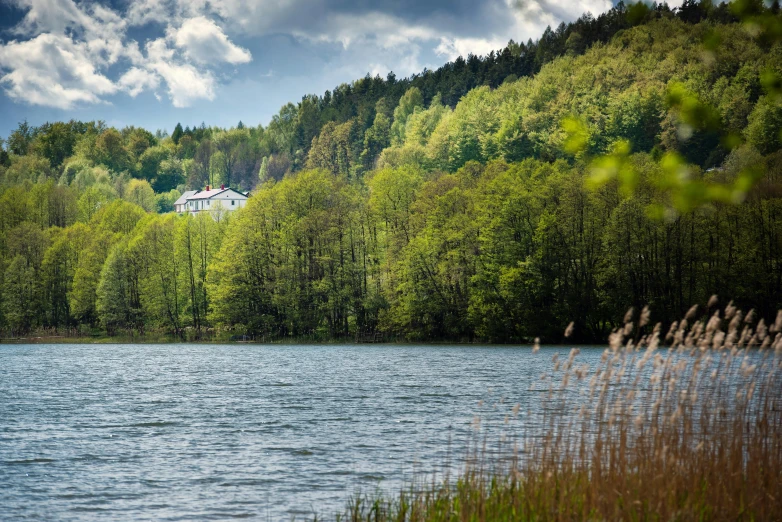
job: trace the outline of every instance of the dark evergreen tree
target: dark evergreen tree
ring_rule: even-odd
[[[178,145],[179,141],[183,135],[184,131],[181,125],[181,123],[177,123],[171,137],[174,143]]]

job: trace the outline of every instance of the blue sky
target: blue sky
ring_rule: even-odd
[[[0,136],[7,136],[23,118],[35,125],[48,121],[101,119],[117,127],[133,125],[170,131],[176,123],[233,126],[241,119],[246,125],[266,124],[284,103],[299,101],[304,94],[322,92],[370,73],[384,76],[393,69],[398,78],[438,66],[462,54],[483,54],[502,47],[510,40],[536,39],[547,26],[574,19],[588,11],[596,15],[611,7],[611,0],[397,0],[382,2],[363,0],[159,0],[92,2],[69,0],[0,0]]]

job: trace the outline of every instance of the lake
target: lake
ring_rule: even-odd
[[[90,520],[95,519],[172,520],[250,518],[265,520],[312,519],[314,512],[330,517],[344,508],[348,497],[357,491],[394,490],[421,474],[441,470],[451,461],[458,470],[458,458],[475,438],[498,439],[502,431],[517,432],[530,422],[540,391],[530,390],[551,367],[553,353],[568,354],[569,347],[545,347],[536,355],[529,347],[374,345],[168,345],[0,345],[0,519]],[[603,350],[583,348],[579,361],[596,364]],[[505,418],[519,402],[523,413],[505,425]]]

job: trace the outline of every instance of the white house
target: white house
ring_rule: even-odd
[[[188,212],[194,214],[203,211],[214,211],[221,210],[230,212],[236,210],[245,206],[248,196],[234,189],[227,188],[223,185],[219,189],[208,186],[202,191],[189,191],[184,193],[175,203],[175,210],[179,213]]]
[[[185,212],[185,208],[188,198],[196,194],[198,191],[195,190],[191,191],[186,191],[178,198],[174,204],[175,210],[177,213],[181,213]]]

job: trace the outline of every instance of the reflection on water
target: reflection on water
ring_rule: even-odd
[[[353,492],[396,487],[423,472],[442,471],[447,462],[455,462],[476,433],[476,418],[480,418],[480,437],[497,440],[504,430],[516,434],[533,422],[541,394],[540,375],[550,369],[553,354],[568,354],[567,347],[545,347],[536,355],[527,347],[371,345],[352,346],[158,345],[0,345],[0,518],[67,519],[218,519],[248,517],[275,520],[335,514]],[[603,349],[582,348],[578,360],[596,367]],[[514,419],[512,408],[520,402],[520,415]]]

